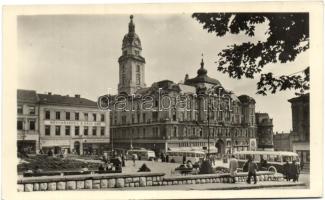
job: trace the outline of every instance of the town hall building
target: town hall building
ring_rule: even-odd
[[[133,148],[147,148],[159,153],[174,149],[192,149],[216,152],[222,155],[245,150],[258,150],[257,141],[263,141],[263,145],[271,149],[274,141],[266,140],[258,140],[256,136],[273,135],[273,125],[268,123],[270,130],[264,131],[266,122],[271,124],[272,120],[261,120],[263,124],[262,133],[257,135],[259,125],[255,115],[255,101],[252,97],[245,95],[238,96],[223,86],[218,80],[208,76],[208,72],[205,68],[203,58],[199,65],[196,77],[191,78],[186,74],[183,83],[175,83],[169,80],[158,81],[149,86],[145,85],[145,58],[141,56],[142,50],[140,38],[135,32],[135,24],[131,15],[128,29],[128,33],[124,36],[122,44],[122,55],[118,58],[119,68],[118,94],[112,96],[106,95],[100,97],[99,101],[106,102],[110,109],[111,141],[114,148],[128,149]]]

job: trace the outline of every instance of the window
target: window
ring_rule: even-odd
[[[97,117],[96,113],[93,113],[93,121],[97,121]]]
[[[146,115],[147,114],[143,113],[143,121],[141,122],[145,122],[146,120]]]
[[[139,51],[135,50],[135,55],[138,56],[139,56]]]
[[[55,132],[56,136],[59,136],[61,133],[60,126],[55,126]]]
[[[139,85],[140,85],[141,79],[140,78],[140,74],[138,72],[136,75],[136,84]]]
[[[70,120],[70,112],[66,112],[66,120]]]
[[[35,106],[30,106],[29,109],[29,114],[31,115],[35,115]]]
[[[70,126],[66,126],[65,129],[65,135],[69,136],[70,134]]]
[[[136,70],[136,72],[140,72],[140,65],[137,65]]]
[[[79,126],[76,126],[75,129],[75,136],[79,136],[79,132],[80,134],[79,130]]]
[[[60,120],[60,112],[56,112],[56,119],[59,120]]]
[[[103,114],[101,114],[101,121],[104,122],[105,120],[105,115]]]
[[[104,136],[105,134],[105,127],[101,127],[101,136]]]
[[[84,128],[84,135],[87,136],[88,136],[88,127],[86,125]]]
[[[75,114],[75,120],[79,120],[79,113],[77,111]]]
[[[176,111],[174,109],[172,116],[173,121],[176,121]]]
[[[23,121],[19,120],[17,122],[17,130],[23,130]]]
[[[126,78],[124,73],[122,73],[122,84],[125,85],[126,83]]]
[[[46,136],[50,136],[51,130],[51,129],[50,125],[46,125],[45,128],[45,134]]]
[[[126,124],[126,116],[122,116],[121,118],[122,120],[122,124]]]
[[[97,129],[98,128],[94,127],[92,129],[92,135],[95,136],[97,135]]]
[[[177,127],[174,127],[174,137],[177,137]]]
[[[127,51],[123,51],[123,55],[127,55]]]
[[[84,113],[84,120],[87,121],[88,121],[88,113]]]
[[[29,121],[29,129],[31,130],[35,130],[35,121]]]
[[[135,118],[133,114],[132,115],[131,120],[132,118],[131,122],[132,120],[132,124],[135,123]]]
[[[23,114],[23,106],[22,105],[18,105],[17,108],[17,113],[19,114]]]
[[[45,111],[45,119],[50,119],[50,111],[46,110],[48,111]]]
[[[152,113],[152,117],[154,122],[158,121],[158,111]]]

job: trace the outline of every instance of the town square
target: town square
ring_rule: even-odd
[[[19,194],[42,194],[50,191],[63,192],[128,192],[153,191],[169,192],[186,191],[243,191],[268,191],[266,197],[274,191],[282,190],[286,192],[309,191],[317,181],[313,176],[312,150],[318,143],[310,143],[318,132],[312,131],[311,101],[312,97],[310,42],[310,12],[201,12],[194,10],[190,12],[143,13],[135,9],[131,12],[99,14],[17,14],[17,83],[15,105],[15,146],[17,156],[16,171],[17,177],[15,190]]]

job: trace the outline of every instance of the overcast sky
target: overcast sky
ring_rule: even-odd
[[[43,16],[18,16],[18,87],[22,89],[33,89],[40,93],[50,92],[65,95],[81,94],[81,96],[95,100],[101,95],[107,93],[107,89],[111,88],[116,92],[118,81],[118,58],[121,54],[122,38],[128,32],[129,15],[71,15]],[[146,61],[145,70],[147,87],[159,80],[167,79],[177,82],[183,80],[186,73],[191,77],[195,76],[200,63],[202,52],[204,55],[205,67],[208,71],[209,76],[218,79],[226,89],[234,91],[236,95],[247,94],[256,99],[256,112],[268,112],[274,123],[274,131],[287,132],[292,129],[290,102],[286,101],[294,96],[294,91],[282,92],[275,95],[262,96],[256,94],[256,80],[234,80],[216,70],[217,54],[228,45],[249,41],[265,40],[265,31],[267,24],[260,25],[257,29],[258,33],[253,39],[243,35],[228,35],[220,38],[202,29],[202,25],[192,18],[190,14],[164,15],[134,15],[135,29],[141,40],[143,49],[142,54]],[[308,65],[308,51],[299,55],[293,63],[267,65],[264,72],[271,71],[277,75],[294,73],[301,70]]]

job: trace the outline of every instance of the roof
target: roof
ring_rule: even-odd
[[[240,102],[240,101],[236,95],[232,93],[231,92],[230,96],[233,101]]]
[[[135,94],[138,95],[145,95],[149,93],[147,92],[149,92],[151,88],[149,87],[145,87],[147,88],[140,88],[136,90]]]
[[[40,104],[55,105],[69,106],[86,107],[92,107],[97,108],[97,103],[88,99],[84,98],[79,97],[81,96],[76,95],[75,97],[65,96],[54,94],[38,94]]]
[[[19,101],[31,103],[37,103],[38,101],[38,97],[36,93],[36,91],[32,90],[26,90],[18,89],[17,92],[17,101]]]
[[[181,93],[186,94],[195,94],[196,92],[196,88],[192,86],[182,84],[178,84],[179,89],[180,87]]]
[[[247,95],[241,95],[237,98],[243,103],[256,103],[254,99],[251,97]]]
[[[310,96],[308,92],[307,94],[303,94],[300,96],[292,98],[288,100],[290,103],[299,102],[309,102],[309,101]]]

